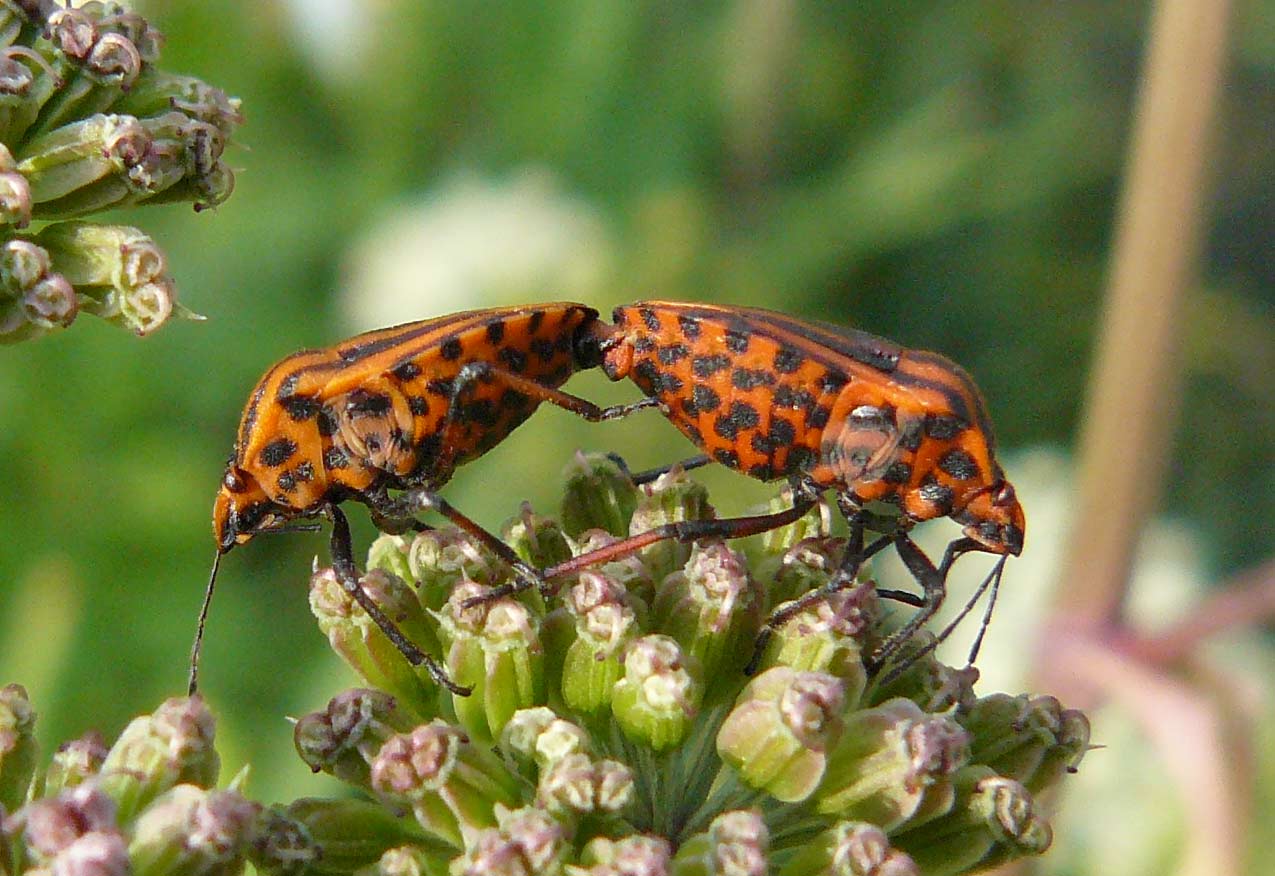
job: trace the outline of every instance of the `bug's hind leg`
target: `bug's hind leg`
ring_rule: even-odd
[[[360,585],[353,555],[353,549],[348,520],[342,511],[334,505],[329,505],[325,511],[332,521],[331,548],[333,568],[343,588],[364,610],[412,666],[423,666],[434,681],[458,696],[469,696],[473,689],[459,685],[450,678],[439,663],[422,651],[404,635]]]

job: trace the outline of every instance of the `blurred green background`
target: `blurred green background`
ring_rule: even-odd
[[[958,359],[980,381],[1006,449],[1070,445],[1076,430],[1100,304],[1150,4],[1099,0],[1035,3],[994,0],[651,2],[592,0],[445,2],[156,2],[137,4],[168,37],[163,67],[196,75],[242,98],[247,122],[227,160],[241,170],[235,196],[213,213],[158,207],[122,215],[165,246],[184,304],[209,316],[208,323],[174,323],[144,341],[87,318],[60,335],[0,351],[0,676],[29,686],[47,743],[83,732],[89,716],[109,736],[131,716],[184,689],[187,647],[213,549],[208,514],[244,399],[261,371],[288,352],[378,325],[496,304],[571,297],[603,309],[644,297],[747,303],[853,325]],[[1275,2],[1239,2],[1216,143],[1203,275],[1189,307],[1182,395],[1164,400],[1181,414],[1161,509],[1198,535],[1206,577],[1215,580],[1270,555],[1275,504],[1275,248],[1275,151]],[[254,794],[271,800],[323,789],[292,754],[285,716],[316,708],[350,678],[311,623],[304,592],[311,558],[326,551],[323,534],[261,539],[225,558],[205,650],[204,690],[219,713],[227,765],[254,764]],[[494,528],[524,499],[552,512],[557,473],[575,447],[617,449],[638,466],[673,460],[691,449],[658,417],[593,428],[546,409],[501,448],[461,471],[444,492],[459,507]],[[722,509],[739,511],[768,488],[719,472],[708,475]],[[634,398],[634,389],[584,374],[570,388],[605,402]]]

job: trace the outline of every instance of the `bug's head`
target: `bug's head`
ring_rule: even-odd
[[[1004,479],[1000,480],[976,494],[960,513],[953,515],[956,520],[963,525],[965,535],[979,543],[987,552],[1019,556],[1023,548],[1025,528],[1025,516],[1012,485]]]
[[[228,466],[215,501],[213,516],[214,533],[219,553],[225,553],[237,545],[244,544],[261,531],[283,522],[285,517],[281,508],[269,498],[261,486],[252,475],[235,465],[232,461]]]

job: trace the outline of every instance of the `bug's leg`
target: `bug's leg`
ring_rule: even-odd
[[[881,536],[865,547],[863,514],[855,513],[848,516],[851,531],[842,560],[837,569],[824,585],[807,592],[797,599],[771,613],[755,640],[753,653],[744,671],[748,676],[755,673],[771,638],[788,621],[814,604],[826,600],[836,593],[854,586],[858,572],[864,561],[877,553],[891,543],[891,536]]]
[[[336,505],[328,505],[326,512],[332,522],[331,552],[334,571],[343,588],[363,609],[408,661],[412,666],[423,666],[434,681],[458,696],[469,696],[473,689],[459,685],[451,679],[439,664],[410,641],[370,597],[359,583],[357,570],[353,557],[353,547],[347,518]]]
[[[872,657],[869,669],[875,673],[939,610],[946,594],[946,579],[952,565],[957,558],[968,551],[978,549],[978,543],[968,538],[958,539],[948,544],[942,560],[937,568],[912,540],[903,532],[893,537],[897,552],[912,576],[922,588],[923,601],[917,612],[887,639]]]
[[[487,362],[471,362],[463,366],[454,380],[448,419],[460,419],[457,402],[474,384],[496,382],[524,394],[538,402],[551,404],[573,413],[590,422],[600,422],[623,418],[636,411],[657,406],[659,400],[647,396],[635,402],[605,407],[601,407],[581,397],[570,394]]]
[[[703,454],[696,455],[670,464],[634,473],[629,473],[627,467],[623,465],[623,460],[619,460],[615,454],[608,454],[613,460],[617,460],[635,485],[643,485],[654,481],[675,468],[679,468],[684,471],[688,471],[708,465],[713,461],[710,456]]]
[[[766,514],[721,519],[680,521],[663,525],[583,554],[543,570],[544,578],[551,579],[580,572],[591,566],[610,562],[630,555],[641,549],[665,540],[687,543],[707,538],[735,539],[763,533],[792,523],[804,516],[816,503],[817,497],[802,495],[795,496],[792,508]]]

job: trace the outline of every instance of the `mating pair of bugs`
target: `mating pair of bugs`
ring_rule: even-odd
[[[467,312],[362,334],[331,347],[292,354],[267,371],[250,396],[213,512],[217,550],[192,655],[190,690],[196,689],[199,646],[220,556],[262,532],[279,529],[297,518],[330,517],[333,566],[341,583],[409,660],[458,695],[468,693],[401,633],[359,586],[343,501],[365,503],[379,529],[394,533],[420,527],[415,515],[431,509],[452,521],[510,565],[515,581],[492,595],[510,594],[618,557],[664,539],[736,538],[795,522],[830,489],[851,528],[845,554],[830,583],[772,614],[763,636],[818,599],[851,584],[864,560],[892,543],[922,592],[881,591],[918,609],[873,657],[878,667],[941,605],[948,568],[965,551],[1002,555],[993,574],[997,584],[1005,557],[1022,552],[1025,515],[998,462],[986,406],[969,375],[941,355],[908,349],[869,334],[753,308],[653,301],[616,308],[610,326],[584,304],[558,303]],[[506,545],[436,494],[457,467],[491,449],[546,401],[592,421],[611,420],[654,405],[709,459],[764,481],[787,479],[793,495],[792,508],[765,515],[671,523],[544,570],[532,569]],[[604,408],[558,389],[576,371],[600,366],[612,380],[631,378],[647,397],[635,403]],[[963,525],[963,537],[952,542],[936,567],[907,534],[915,522],[946,516]],[[866,505],[874,501],[894,503],[900,511],[893,531],[865,544]]]

